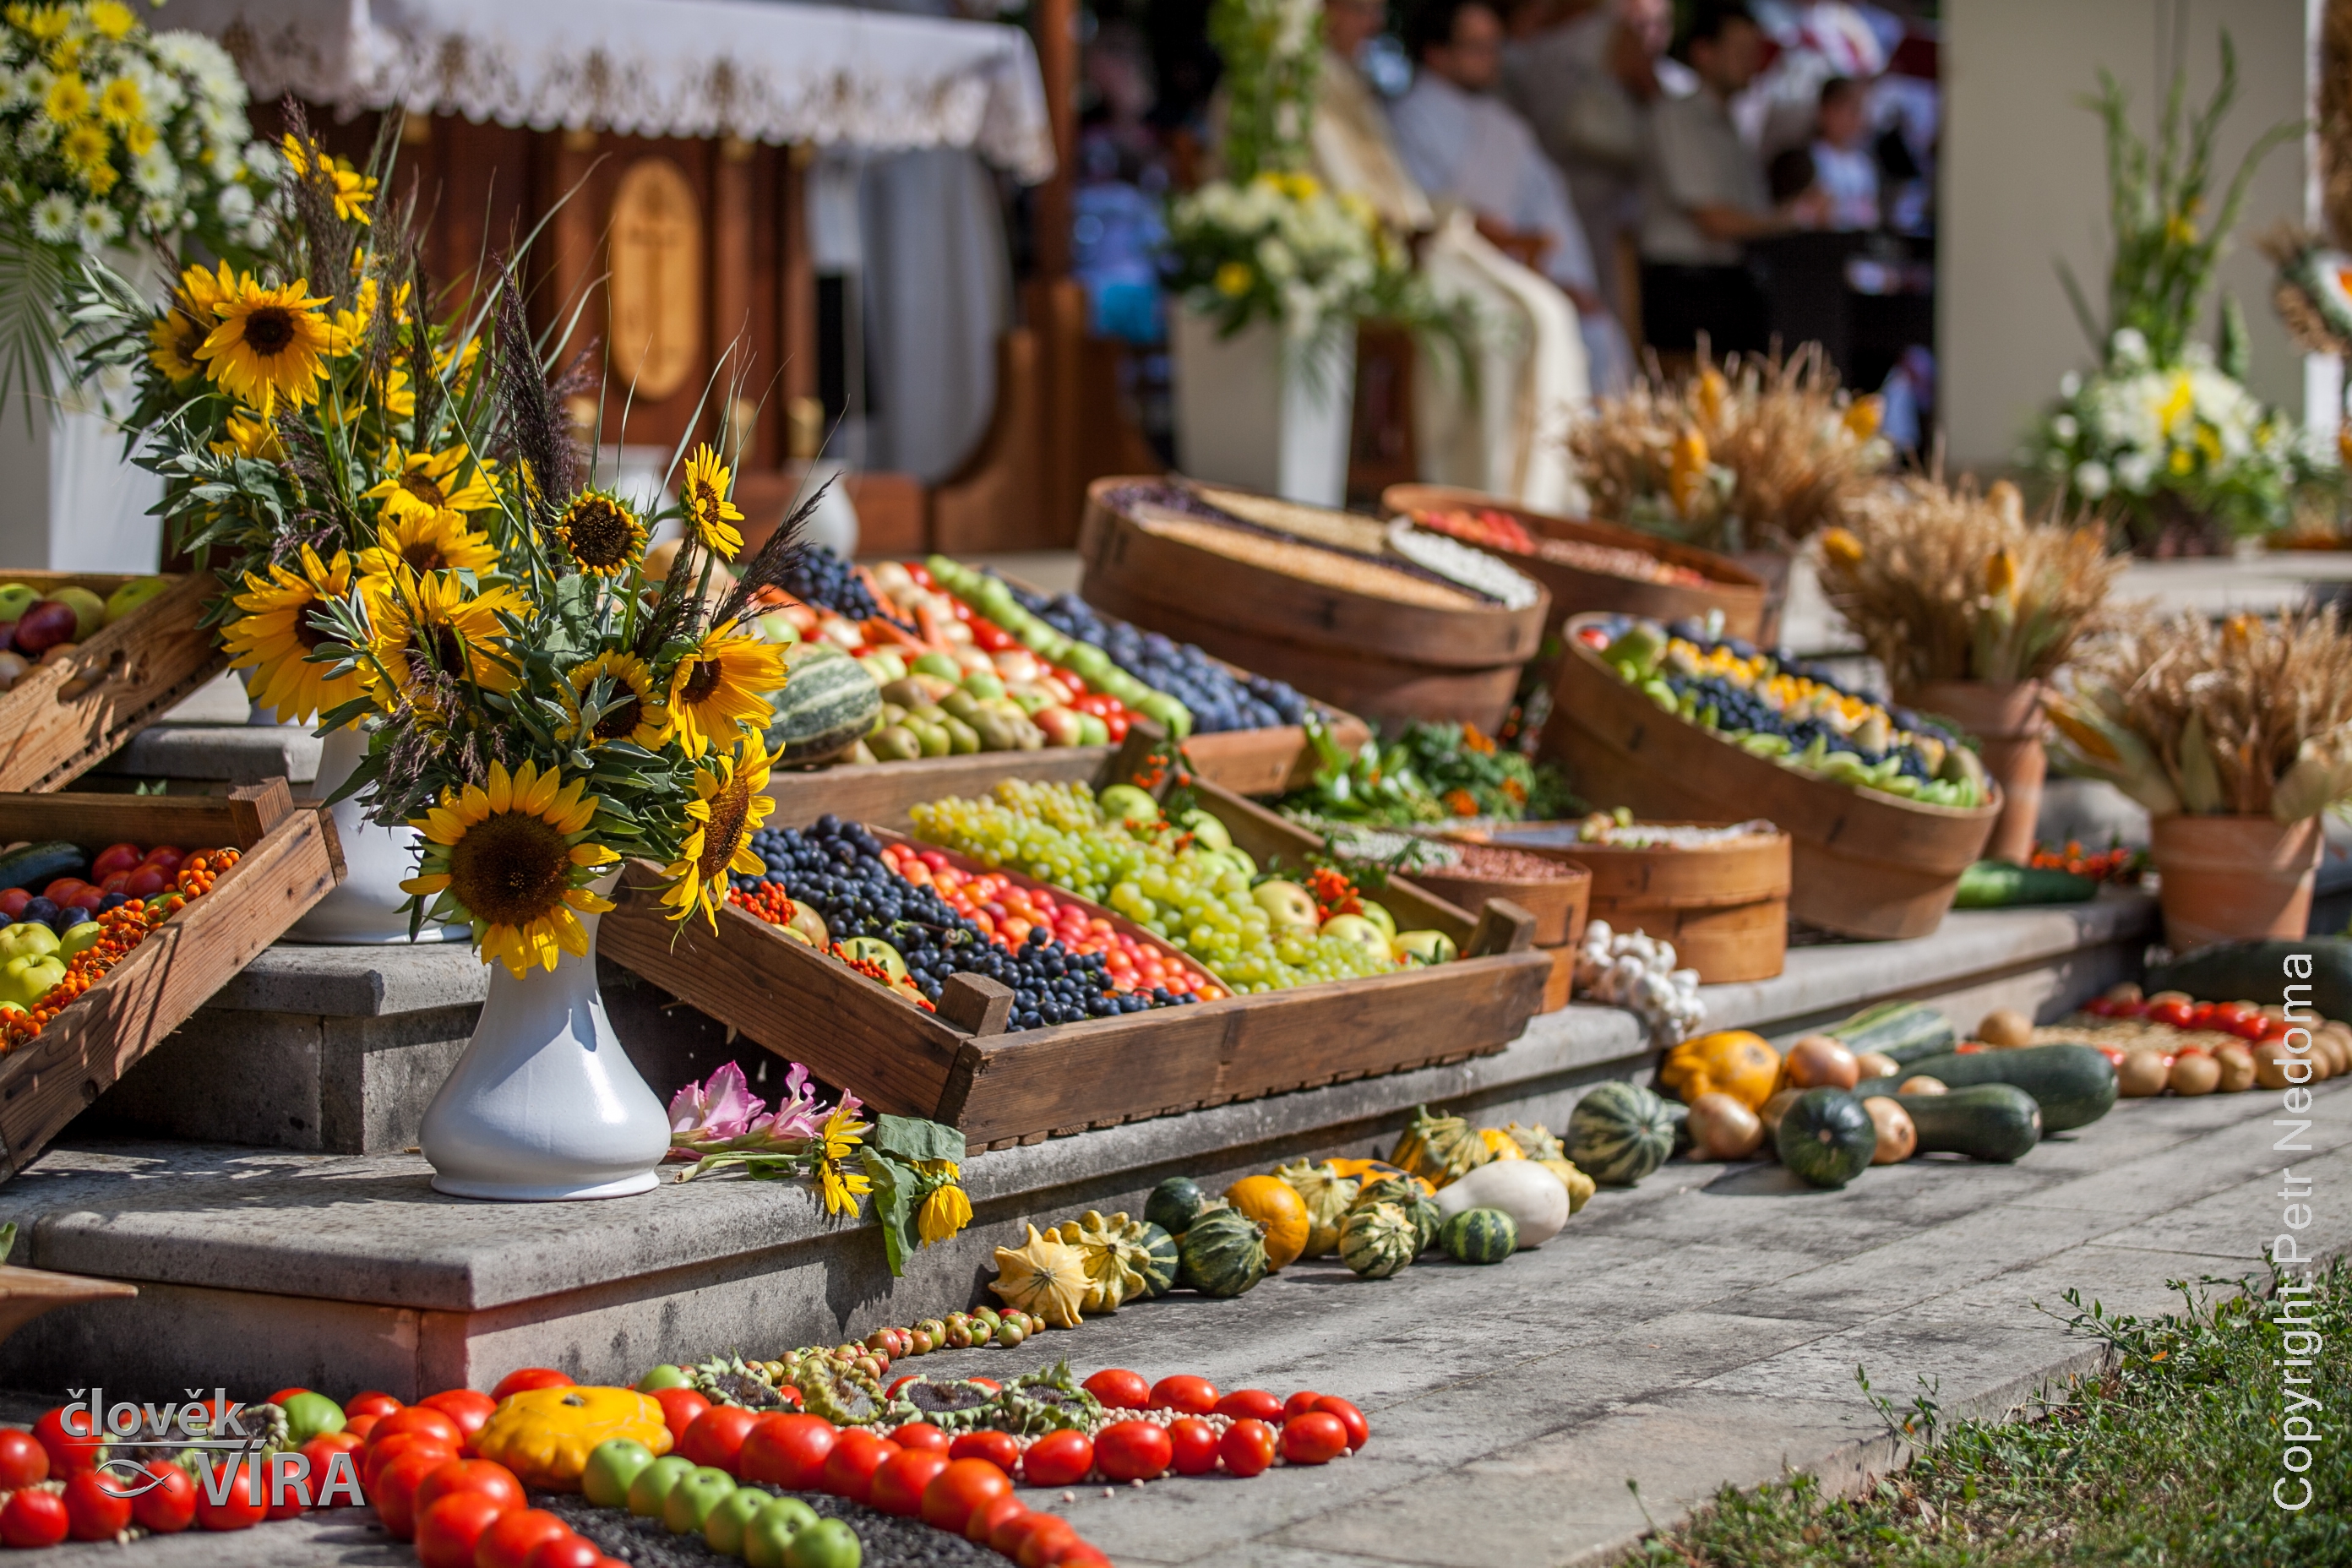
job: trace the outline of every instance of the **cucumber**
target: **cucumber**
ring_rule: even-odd
[[[0,889],[28,889],[37,890],[58,878],[81,872],[88,868],[89,860],[79,847],[63,840],[34,843],[0,857]]]
[[[2145,986],[2147,993],[2175,989],[2204,1002],[2246,1000],[2267,1005],[2285,1000],[2285,985],[2310,984],[2309,1001],[2322,1017],[2352,1020],[2352,938],[2311,936],[2294,940],[2265,940],[2221,943],[2202,948],[2148,971]],[[2286,968],[2289,955],[2308,955],[2311,970],[2307,982]]]
[[[1875,1050],[1902,1064],[1949,1051],[1958,1037],[1949,1019],[1929,1005],[1909,1000],[1875,1005],[1821,1032],[1843,1042],[1855,1055]]]
[[[1957,1152],[1982,1161],[2010,1163],[2032,1150],[2039,1141],[2042,1130],[2042,1113],[2032,1096],[2014,1085],[1986,1082],[1940,1095],[1894,1095],[1917,1129],[1917,1152]]]
[[[2117,1091],[2115,1069],[2103,1054],[2088,1045],[2061,1044],[1949,1054],[1909,1061],[1899,1076],[1874,1079],[1856,1087],[1857,1095],[1891,1094],[1902,1079],[1917,1074],[1935,1078],[1954,1090],[1991,1084],[2007,1084],[2021,1089],[2035,1101],[2041,1112],[2042,1131],[2057,1132],[2085,1125],[2104,1116],[2116,1101]]]
[[[2053,868],[2034,868],[1997,860],[1980,860],[1971,865],[1960,877],[1954,900],[1955,908],[2000,908],[2086,901],[2096,894],[2096,881]]]

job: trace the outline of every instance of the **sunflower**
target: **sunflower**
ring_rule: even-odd
[[[373,221],[366,209],[376,195],[377,180],[359,174],[346,161],[321,153],[322,166],[331,186],[335,216],[342,221],[369,225]],[[310,146],[290,132],[282,138],[282,149],[296,175],[307,179],[310,174]]]
[[[418,573],[403,562],[388,574],[366,580],[373,632],[369,650],[373,665],[368,676],[373,696],[389,711],[404,697],[430,712],[438,705],[425,687],[431,676],[469,679],[488,691],[509,692],[521,680],[515,657],[502,646],[508,634],[499,620],[500,612],[528,616],[531,601],[513,587],[493,587],[470,596],[457,577],[447,572]]]
[[[583,795],[585,777],[564,784],[553,766],[542,771],[528,761],[510,774],[503,763],[492,763],[487,784],[444,790],[440,804],[413,824],[425,840],[419,875],[402,882],[403,889],[422,899],[435,896],[446,915],[470,922],[485,962],[502,960],[519,979],[536,963],[553,970],[562,951],[587,957],[590,940],[575,911],[602,912],[614,906],[587,885],[619,858],[611,848],[587,840],[600,798]]]
[[[621,575],[640,561],[648,533],[625,503],[611,494],[590,489],[574,500],[553,526],[552,531],[561,539],[572,563],[582,572],[609,578]]]
[[[175,306],[155,320],[149,332],[151,363],[176,384],[185,384],[203,377],[205,369],[196,357],[209,328]]]
[[[572,713],[569,723],[558,729],[558,739],[569,742],[577,737],[584,722],[584,708],[595,681],[603,678],[610,682],[608,700],[588,736],[590,745],[625,740],[649,750],[659,748],[667,735],[667,710],[655,696],[653,674],[642,659],[623,652],[604,652],[572,669],[566,675],[577,700],[568,704]]]
[[[759,734],[746,735],[736,756],[717,755],[696,773],[696,798],[685,805],[691,829],[681,847],[679,858],[665,868],[673,884],[661,900],[675,909],[672,920],[683,921],[700,912],[715,930],[717,908],[726,900],[730,873],[755,876],[765,870],[764,862],[749,849],[750,839],[772,809],[775,803],[763,793],[769,781],[771,759]]]
[[[730,524],[741,521],[744,515],[729,500],[732,473],[711,447],[704,443],[688,461],[682,497],[688,523],[698,542],[725,560],[733,560],[743,545],[742,534]]]
[[[492,463],[474,460],[468,447],[462,444],[439,451],[393,452],[392,475],[362,492],[362,498],[381,500],[386,518],[427,517],[445,511],[469,513],[493,509],[498,503]]]
[[[925,1192],[917,1214],[918,1236],[925,1247],[952,1238],[970,1224],[973,1213],[968,1194],[959,1186],[960,1170],[955,1162],[944,1160],[917,1161],[916,1169],[922,1175]]]
[[[763,724],[771,712],[769,696],[784,686],[786,675],[781,648],[760,638],[739,633],[730,623],[709,629],[695,650],[679,659],[670,677],[667,698],[672,728],[689,756],[698,757],[717,744],[730,743],[740,729]]]
[[[215,456],[236,455],[243,458],[282,463],[286,456],[282,442],[274,425],[251,414],[250,410],[238,410],[227,417],[223,427],[227,440],[211,443],[210,448]]]
[[[870,1124],[856,1119],[853,1110],[845,1104],[835,1107],[817,1134],[818,1184],[827,1213],[854,1216],[857,1211],[856,1198],[871,1193],[871,1179],[861,1173],[844,1169]]]
[[[377,525],[377,545],[362,552],[358,566],[363,577],[391,576],[395,561],[419,573],[440,571],[482,571],[498,562],[498,553],[486,534],[468,529],[464,515],[452,510],[422,513],[414,510],[394,516]]]
[[[357,673],[329,679],[329,664],[310,662],[308,655],[329,638],[310,624],[310,617],[322,604],[347,596],[352,582],[352,563],[342,552],[325,563],[308,545],[299,552],[299,571],[279,565],[269,566],[266,575],[247,574],[245,592],[231,600],[239,616],[226,626],[222,639],[234,668],[257,671],[249,687],[257,704],[274,709],[281,721],[306,723],[362,694],[363,686]]]
[[[329,300],[307,296],[307,279],[278,289],[264,288],[248,276],[238,275],[233,290],[211,307],[219,320],[195,354],[206,363],[208,375],[237,398],[254,405],[267,418],[281,398],[298,407],[314,401],[324,369],[323,359],[341,347],[339,336],[320,310]]]

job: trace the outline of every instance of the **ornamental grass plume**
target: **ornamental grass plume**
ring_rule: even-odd
[[[1895,691],[1909,693],[1928,681],[1969,680],[2006,683],[2049,678],[2097,624],[2125,561],[2107,551],[2105,527],[2087,514],[2068,522],[2054,510],[2044,522],[2028,523],[2018,488],[2003,479],[1980,491],[1970,479],[1952,487],[1935,476],[1897,479],[1853,501],[1844,521],[1821,535],[1821,579],[1830,601],[1886,670]]]

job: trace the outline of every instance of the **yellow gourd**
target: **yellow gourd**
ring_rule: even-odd
[[[1433,1113],[1425,1107],[1420,1107],[1392,1152],[1391,1160],[1402,1170],[1442,1186],[1488,1162],[1492,1155],[1486,1144],[1463,1118]]]
[[[1123,1212],[1106,1219],[1098,1211],[1088,1210],[1078,1219],[1062,1223],[1047,1234],[1077,1249],[1089,1284],[1080,1308],[1083,1314],[1113,1313],[1130,1297],[1144,1294],[1145,1276],[1139,1265],[1145,1247],[1129,1237],[1129,1216]]]
[[[1560,1141],[1541,1123],[1527,1126],[1512,1121],[1504,1129],[1528,1159],[1538,1161],[1565,1158],[1565,1152]]]
[[[1659,1080],[1686,1104],[1711,1091],[1726,1093],[1753,1110],[1759,1110],[1777,1087],[1781,1065],[1780,1055],[1759,1036],[1746,1030],[1724,1030],[1696,1037],[1672,1047],[1659,1071]]]
[[[1224,1197],[1235,1208],[1265,1227],[1264,1243],[1269,1272],[1276,1271],[1299,1258],[1307,1245],[1311,1223],[1305,1200],[1287,1183],[1273,1175],[1253,1175],[1237,1182],[1226,1190]]]
[[[1537,1162],[1555,1175],[1568,1190],[1571,1216],[1581,1210],[1597,1190],[1595,1182],[1570,1161],[1564,1158],[1545,1158]]]
[[[1310,1226],[1303,1257],[1323,1257],[1339,1249],[1340,1229],[1360,1187],[1360,1180],[1342,1174],[1331,1163],[1300,1163],[1277,1169],[1276,1175],[1297,1193],[1306,1205]]]
[[[654,1398],[631,1389],[593,1386],[566,1386],[529,1390],[509,1396],[499,1404],[475,1437],[476,1454],[509,1468],[527,1488],[576,1493],[588,1455],[600,1444],[614,1438],[633,1438],[659,1457],[673,1445],[661,1405]]]
[[[1077,1328],[1090,1284],[1082,1250],[1053,1237],[1044,1236],[1031,1224],[1025,1245],[1019,1248],[999,1247],[994,1254],[999,1275],[989,1288],[1008,1305],[1034,1315],[1054,1327]]]
[[[1483,1128],[1478,1130],[1478,1136],[1487,1151],[1490,1160],[1522,1160],[1527,1158],[1525,1152],[1509,1131],[1502,1129]]]

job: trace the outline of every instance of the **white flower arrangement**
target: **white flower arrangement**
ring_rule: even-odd
[[[1262,320],[1276,321],[1295,342],[1317,339],[1330,326],[1368,313],[1384,276],[1399,265],[1370,211],[1357,200],[1334,195],[1309,174],[1266,173],[1243,184],[1214,181],[1172,203],[1169,230],[1176,261],[1176,286],[1190,309],[1216,318],[1228,333]]]

